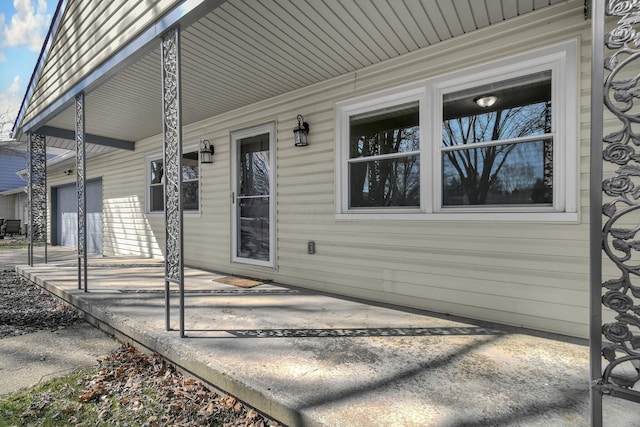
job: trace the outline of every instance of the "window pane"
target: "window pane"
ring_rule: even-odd
[[[150,211],[163,211],[164,207],[163,190],[163,185],[159,184],[150,186],[150,201],[149,205],[150,207]]]
[[[151,161],[150,174],[150,184],[159,184],[162,182],[163,174],[163,160],[155,160]]]
[[[239,164],[239,181],[240,195],[269,195],[269,178],[270,174],[269,143],[269,134],[263,134],[241,140]]]
[[[349,171],[350,177],[350,207],[418,207],[420,203],[420,186],[419,155],[413,155],[404,157],[364,162],[351,163]]]
[[[539,141],[451,151],[442,153],[442,182],[443,206],[473,205],[553,204],[553,168],[552,163],[553,144],[551,140]]]
[[[411,103],[357,115],[350,116],[350,158],[355,158],[403,152],[410,152],[419,150],[419,111],[418,102]]]
[[[538,103],[514,108],[501,110],[473,116],[455,118],[445,121],[443,127],[443,147],[460,146],[491,141],[512,139],[537,135],[543,135],[551,132],[551,108],[550,103]]]
[[[444,120],[443,127],[443,147],[468,145],[481,142],[520,138],[530,136],[547,134],[551,132],[551,71],[543,72],[445,95],[443,107]],[[485,95],[496,96],[495,104],[485,107],[478,106],[474,100]]]
[[[184,210],[199,210],[199,176],[198,151],[193,152],[183,153],[182,162],[182,172],[183,186],[182,194]],[[163,182],[163,160],[159,159],[150,162],[149,210],[152,212],[164,211]]]
[[[240,236],[237,256],[247,258],[265,261],[269,261],[269,196],[264,197],[250,198],[243,198],[238,200],[239,206],[239,230]]]
[[[195,152],[183,153],[182,162],[182,178],[184,181],[198,179],[199,175],[198,152],[194,151]]]
[[[191,181],[189,182],[183,182],[182,186],[183,192],[182,191],[183,205],[183,210],[199,210],[199,185],[198,181]]]

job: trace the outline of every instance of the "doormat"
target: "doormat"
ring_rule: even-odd
[[[226,276],[213,280],[216,282],[235,286],[243,288],[250,288],[258,286],[264,283],[264,282],[246,278],[230,276]]]

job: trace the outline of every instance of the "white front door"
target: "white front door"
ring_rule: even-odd
[[[275,184],[274,180],[275,164],[275,123],[231,133],[232,183],[232,261],[270,267],[275,267]]]

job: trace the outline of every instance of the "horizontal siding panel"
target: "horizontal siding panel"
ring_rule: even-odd
[[[352,265],[354,275],[359,267],[366,268],[365,260],[369,259],[376,263],[384,262],[389,263],[396,262],[402,264],[409,262],[421,263],[430,262],[451,265],[452,260],[456,260],[456,267],[451,267],[451,277],[457,277],[456,270],[468,266],[473,269],[475,266],[506,267],[517,265],[521,268],[523,273],[528,272],[543,286],[547,285],[537,276],[536,271],[565,272],[576,274],[585,273],[588,269],[588,260],[583,257],[564,257],[540,255],[509,255],[487,252],[481,254],[461,251],[425,250],[418,251],[397,247],[391,249],[361,245],[346,246],[317,241],[311,236],[308,240],[315,240],[317,245],[316,251],[321,251],[331,257],[334,263]]]
[[[384,268],[384,275],[385,291],[392,292],[395,288],[400,294],[411,295],[399,290],[406,284],[413,285],[414,295],[424,298],[433,298],[432,290],[445,289],[460,295],[473,292],[477,289],[481,289],[482,293],[490,297],[504,298],[503,304],[512,304],[521,300],[544,303],[562,304],[584,308],[588,307],[588,288],[574,290],[561,288],[562,283],[554,278],[549,278],[549,284],[554,284],[546,289],[538,284],[521,284],[521,280],[515,272],[501,276],[500,271],[483,272],[478,270],[467,270],[468,273],[478,272],[477,276],[467,275],[457,275],[456,280],[452,280],[451,272],[436,275],[431,272],[428,274],[410,271]],[[577,277],[587,282],[589,276]],[[506,309],[496,304],[495,309]],[[572,280],[576,280],[575,275]]]
[[[410,296],[415,296],[431,300],[476,307],[480,309],[517,313],[523,316],[539,316],[543,315],[557,321],[574,321],[588,315],[588,294],[585,293],[580,300],[584,305],[568,305],[563,302],[558,303],[528,299],[521,297],[511,298],[507,295],[494,295],[483,292],[474,292],[471,282],[470,288],[463,292],[457,289],[438,287],[426,287],[405,282],[385,282],[385,291]]]

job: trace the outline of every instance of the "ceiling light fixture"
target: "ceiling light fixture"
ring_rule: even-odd
[[[497,97],[493,95],[487,95],[489,94],[485,95],[482,95],[475,98],[474,97],[474,102],[479,106],[484,108],[489,107],[495,104],[497,100]]]

